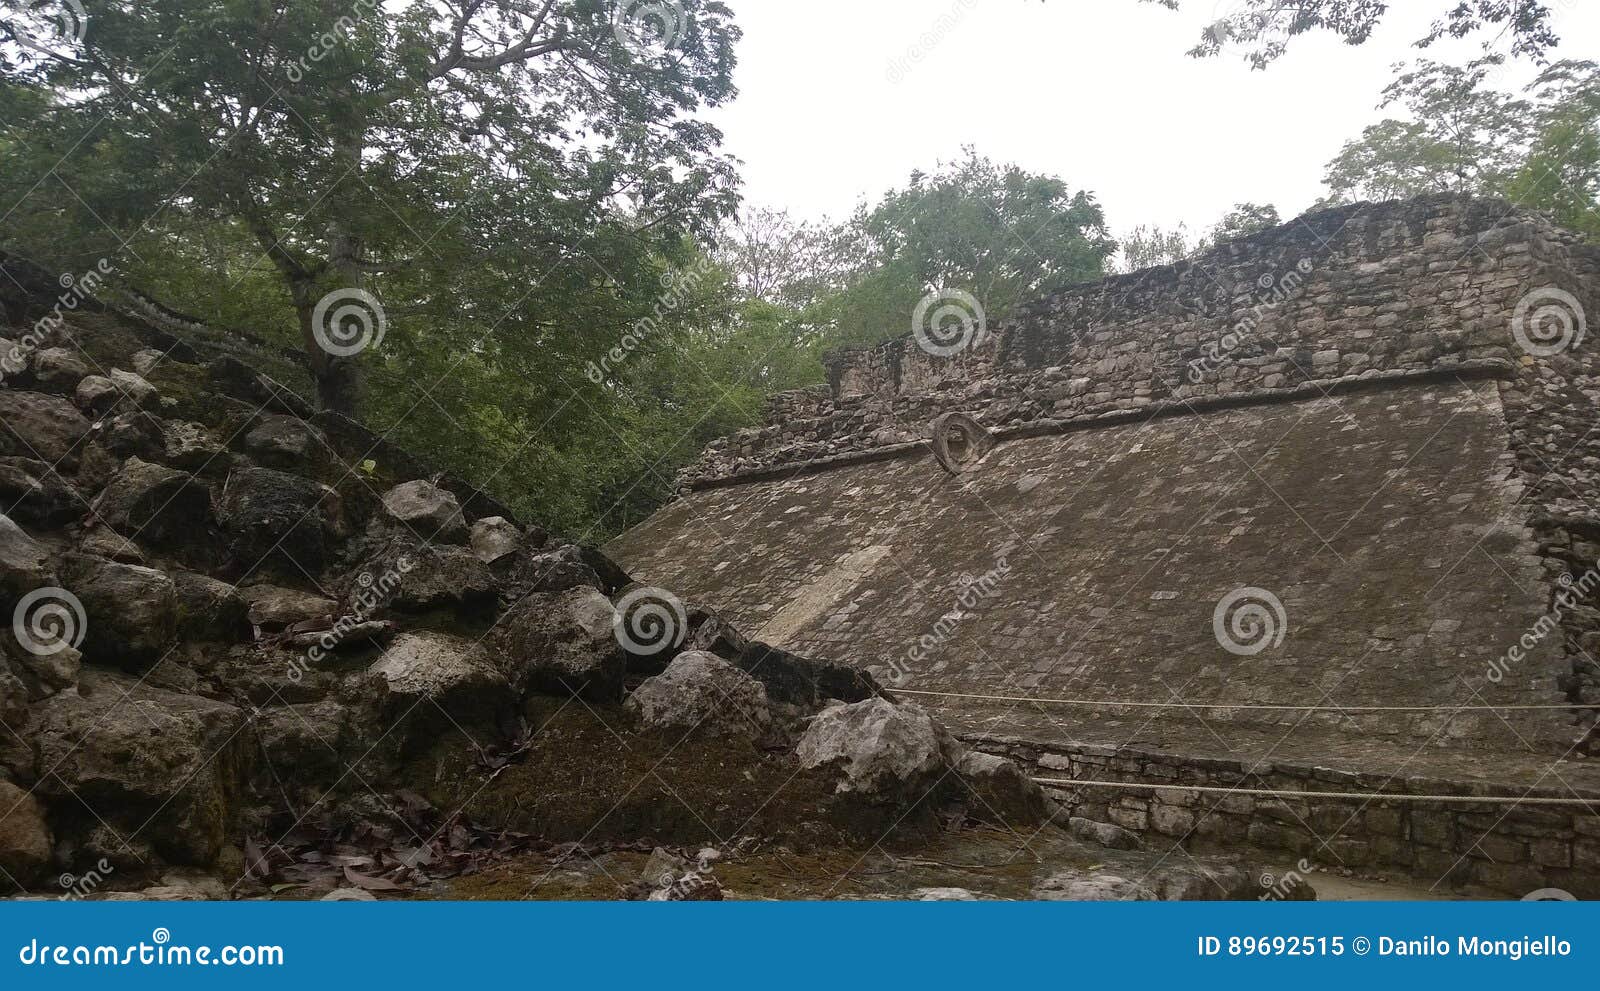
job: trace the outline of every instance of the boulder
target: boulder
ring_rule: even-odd
[[[157,349],[147,348],[134,353],[129,360],[134,372],[142,376],[148,376],[165,358],[165,352]]]
[[[463,542],[467,536],[467,526],[459,503],[454,495],[426,480],[417,480],[394,487],[383,496],[383,506],[390,517],[413,531],[416,537],[427,542],[442,541],[448,543]]]
[[[24,885],[40,880],[50,867],[52,859],[53,838],[39,802],[30,794],[11,782],[0,777],[0,872]],[[0,877],[0,891],[5,887],[4,877]]]
[[[1117,825],[1078,817],[1068,819],[1067,830],[1075,838],[1113,849],[1126,850],[1141,849],[1143,844],[1136,833]]]
[[[75,401],[80,408],[98,417],[107,413],[115,407],[137,410],[147,410],[153,408],[159,400],[158,390],[141,376],[121,369],[112,369],[108,376],[90,375],[78,382],[75,392]]]
[[[29,458],[0,457],[0,502],[13,517],[25,523],[50,527],[59,526],[88,514],[89,505],[76,488],[49,465]]]
[[[338,604],[333,600],[317,594],[263,584],[258,584],[239,589],[239,594],[247,604],[247,619],[249,623],[269,632],[277,632],[298,624],[332,620],[338,610]]]
[[[51,565],[52,555],[46,547],[33,539],[9,517],[0,514],[0,604],[6,604],[39,588],[55,584],[55,571]]]
[[[625,706],[638,717],[645,728],[653,730],[695,731],[714,735],[757,740],[771,733],[774,720],[771,706],[764,686],[748,674],[714,654],[698,651],[679,653],[662,674],[644,681],[628,698]]]
[[[802,768],[823,770],[836,776],[835,792],[894,800],[917,799],[936,783],[946,768],[941,732],[925,709],[914,704],[895,704],[878,697],[853,704],[832,706],[814,717],[796,749]]]
[[[156,461],[165,458],[165,440],[162,422],[145,412],[126,412],[98,421],[94,426],[96,437],[105,449],[120,458],[138,457],[147,461]]]
[[[1015,762],[973,750],[965,750],[953,763],[954,775],[965,798],[969,817],[1005,827],[1037,826],[1049,820],[1056,809],[1040,788]]]
[[[80,554],[70,554],[63,563],[63,579],[82,604],[86,616],[84,640],[80,648],[91,661],[135,670],[158,657],[177,633],[177,607],[175,583],[168,575],[155,569],[119,563]]]
[[[144,551],[131,541],[103,525],[85,532],[79,540],[78,549],[82,553],[126,564],[146,565],[148,561]]]
[[[59,626],[39,632],[46,634],[36,638],[30,633],[26,644],[20,643],[13,647],[9,638],[0,641],[0,662],[9,655],[11,672],[19,679],[30,702],[36,702],[77,685],[82,667],[82,654],[69,641],[72,627]]]
[[[591,701],[614,703],[621,700],[627,661],[612,629],[614,613],[610,601],[592,588],[578,588],[559,593],[532,593],[521,599],[503,615],[479,650],[502,673],[518,696],[529,692],[566,697],[574,693]]]
[[[186,472],[143,461],[135,457],[127,460],[93,502],[93,511],[102,522],[121,533],[129,534],[152,545],[169,547],[192,542],[203,536],[212,524],[211,492],[208,486]]]
[[[245,729],[245,715],[234,706],[194,696],[170,693],[121,674],[85,668],[79,691],[62,693],[39,705],[31,730],[41,767],[54,769],[40,780],[38,791],[66,808],[94,810],[83,817],[86,825],[102,820],[123,835],[150,841],[165,860],[177,865],[208,866],[235,834],[237,800],[254,743]]]
[[[22,377],[30,370],[34,351],[30,348],[11,338],[0,336],[0,385],[10,380]]]
[[[528,557],[518,577],[519,583],[534,593],[554,593],[582,587],[603,591],[605,583],[596,571],[584,561],[578,547],[571,545]]]
[[[1254,900],[1260,891],[1249,873],[1236,866],[1207,867],[1194,863],[1181,864],[1163,863],[1152,869],[1094,867],[1059,871],[1037,883],[1032,892],[1032,899],[1046,901],[1201,901]]]
[[[263,468],[250,468],[232,473],[220,501],[219,521],[230,536],[233,554],[243,566],[268,565],[289,574],[317,574],[344,531],[341,501],[335,490],[300,476]]]
[[[320,430],[299,418],[283,415],[268,415],[245,436],[245,449],[257,462],[268,467],[316,475],[327,469],[332,461],[332,454],[327,439]]]
[[[223,394],[245,402],[254,407],[263,408],[303,419],[310,419],[315,412],[310,404],[291,390],[236,358],[224,355],[208,362],[205,367],[215,389]]]
[[[387,608],[400,613],[417,614],[437,610],[474,611],[492,608],[496,601],[498,588],[495,578],[488,568],[466,548],[446,545],[420,545],[406,537],[392,542],[364,564],[351,579],[346,590],[347,600],[360,604],[362,614],[371,615],[378,609]]]
[[[248,603],[234,586],[198,573],[179,571],[172,574],[175,592],[178,635],[187,640],[233,642],[246,639],[249,632]]]
[[[68,400],[38,393],[0,390],[0,455],[27,457],[64,467],[72,468],[80,454],[80,447],[92,426]]]
[[[467,730],[500,724],[512,711],[515,699],[503,675],[484,662],[469,642],[439,633],[400,634],[369,670],[380,690],[379,708],[385,725],[415,713],[405,737],[428,739],[427,726],[437,733],[436,710],[447,717],[448,722]]]
[[[90,369],[73,350],[62,347],[54,347],[39,351],[33,355],[32,362],[36,387],[43,391],[69,395],[74,394],[79,381],[91,374]]]
[[[492,566],[515,555],[521,550],[523,542],[521,531],[514,524],[502,517],[490,517],[473,522],[470,531],[470,542],[473,552],[484,564]]]
[[[168,421],[163,424],[161,433],[162,443],[162,459],[166,464],[184,471],[199,473],[215,468],[219,471],[226,468],[231,460],[224,445],[217,440],[206,427],[196,423],[184,421]]]
[[[353,713],[337,700],[328,699],[317,702],[275,707],[263,711],[255,726],[261,753],[270,770],[276,770],[278,777],[292,776],[296,783],[322,783],[334,781],[347,769],[340,756],[351,749],[358,757],[372,742],[356,739]]]

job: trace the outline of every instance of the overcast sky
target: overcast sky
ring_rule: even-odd
[[[1237,201],[1272,202],[1287,220],[1319,197],[1324,166],[1344,141],[1381,116],[1375,107],[1394,62],[1424,55],[1461,64],[1478,53],[1477,41],[1435,46],[1424,54],[1412,48],[1446,0],[1401,0],[1369,43],[1353,48],[1323,35],[1302,36],[1272,68],[1253,73],[1237,54],[1199,61],[1185,55],[1203,28],[1236,0],[1184,0],[1182,14],[1132,0],[727,0],[744,31],[737,80],[742,95],[715,118],[726,132],[728,150],[743,160],[747,199],[754,204],[786,207],[803,217],[842,216],[863,196],[874,199],[918,169],[956,157],[964,143],[1001,162],[1013,162],[1096,193],[1115,232],[1143,223],[1206,228]],[[1600,0],[1549,0],[1563,44],[1556,57],[1600,58]]]

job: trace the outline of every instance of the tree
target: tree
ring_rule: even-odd
[[[1408,112],[1405,119],[1388,118],[1365,129],[1360,139],[1348,142],[1328,167],[1324,180],[1338,199],[1394,199],[1431,192],[1482,192],[1496,187],[1515,169],[1530,132],[1530,105],[1489,87],[1485,82],[1500,60],[1492,57],[1460,68],[1423,60],[1417,69],[1400,73],[1383,91],[1381,110],[1399,105]]]
[[[439,347],[481,348],[478,332],[528,333],[517,309],[559,267],[580,267],[593,299],[626,292],[616,281],[651,269],[650,256],[679,257],[684,236],[706,235],[735,204],[733,164],[718,152],[720,133],[694,115],[731,97],[736,31],[729,9],[714,0],[645,5],[604,0],[457,0],[453,3],[308,0],[89,0],[86,19],[61,38],[22,16],[0,23],[0,112],[25,150],[8,161],[0,191],[25,206],[12,217],[8,234],[137,258],[192,251],[198,231],[233,244],[244,238],[270,268],[290,307],[324,407],[350,412],[356,398],[353,357],[401,314],[432,330],[470,315],[472,338]]]
[[[1559,223],[1600,242],[1600,66],[1593,62],[1566,61],[1553,64],[1528,87],[1541,110],[1536,119],[1535,134],[1521,167],[1504,184],[1503,193],[1513,201],[1547,211]]]
[[[849,266],[841,255],[836,230],[827,223],[817,224],[793,219],[787,211],[748,206],[726,227],[718,241],[717,254],[749,296],[775,304],[802,307],[812,303],[823,293],[838,286]]]
[[[1275,205],[1244,202],[1235,205],[1214,225],[1192,242],[1187,227],[1181,223],[1171,230],[1149,225],[1135,227],[1120,241],[1121,261],[1116,270],[1126,273],[1160,265],[1171,264],[1192,257],[1223,243],[1268,229],[1282,223]]]
[[[1211,230],[1202,242],[1210,246],[1250,235],[1277,226],[1282,222],[1275,206],[1271,204],[1260,205],[1249,202],[1242,202],[1234,206]]]
[[[806,309],[802,319],[824,329],[835,344],[868,343],[909,333],[918,304],[931,293],[960,291],[974,296],[989,323],[1001,319],[1017,304],[1072,284],[1101,278],[1115,245],[1106,231],[1102,210],[1089,193],[1071,190],[1060,177],[1030,173],[1014,165],[1001,166],[967,148],[963,158],[929,173],[914,172],[904,188],[889,191],[875,207],[862,206],[835,232],[834,256],[853,261],[842,287]]]
[[[1365,129],[1361,138],[1348,142],[1328,167],[1325,179],[1335,203],[1361,199],[1393,199],[1431,191],[1505,197],[1522,206],[1545,211],[1566,227],[1592,234],[1600,233],[1600,79],[1600,66],[1588,61],[1559,61],[1545,68],[1519,99],[1488,86],[1496,58],[1459,68],[1425,62],[1416,70],[1402,73],[1385,91],[1384,107],[1400,104],[1407,116],[1386,119]]]
[[[1189,257],[1195,249],[1186,226],[1180,223],[1176,228],[1165,229],[1155,225],[1141,225],[1134,228],[1120,239],[1121,259],[1116,269],[1125,274],[1157,266],[1171,264]]]
[[[1263,69],[1283,55],[1294,38],[1317,30],[1332,33],[1351,45],[1365,44],[1391,6],[1382,0],[1237,0],[1232,11],[1207,26],[1190,54],[1194,57],[1214,57],[1229,49],[1241,49],[1254,68]],[[1561,43],[1551,25],[1551,8],[1538,0],[1448,0],[1427,34],[1416,42],[1417,48],[1425,48],[1444,37],[1463,38],[1489,31],[1496,32],[1484,49],[1509,36],[1511,56],[1525,56],[1542,63],[1548,51]],[[1177,11],[1181,0],[1141,0]]]

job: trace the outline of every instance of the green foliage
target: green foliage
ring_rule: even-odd
[[[1240,0],[1227,5],[1216,4],[1214,13],[1222,15],[1206,27],[1190,55],[1197,58],[1214,57],[1228,51],[1240,51],[1255,69],[1263,69],[1284,55],[1295,38],[1313,32],[1330,33],[1350,45],[1365,44],[1392,6],[1382,0],[1297,0],[1292,4],[1276,0]],[[1484,49],[1509,38],[1509,53],[1542,62],[1547,52],[1560,44],[1551,25],[1552,10],[1540,0],[1435,0],[1442,9],[1427,34],[1415,43],[1423,49],[1444,38],[1464,38],[1484,33],[1491,35]],[[1141,0],[1174,10],[1180,9],[1180,0]],[[1207,0],[1200,0],[1192,5],[1199,8]]]
[[[1181,223],[1174,228],[1166,229],[1152,225],[1142,225],[1134,228],[1120,239],[1121,258],[1116,270],[1126,273],[1160,265],[1171,264],[1194,256],[1225,242],[1277,226],[1281,223],[1277,208],[1271,204],[1261,205],[1246,202],[1235,205],[1213,226],[1193,241],[1187,227]]]
[[[933,291],[967,291],[979,301],[989,322],[1003,319],[1015,305],[1066,286],[1100,278],[1115,244],[1107,234],[1102,210],[1089,193],[1072,191],[1059,177],[1028,173],[1016,165],[1000,166],[967,148],[965,157],[930,174],[914,172],[905,188],[889,191],[875,207],[862,206],[835,233],[832,250],[844,260],[836,291],[821,295],[801,316],[833,345],[871,343],[908,334],[919,302]]]
[[[312,337],[314,306],[330,290],[360,287],[377,292],[388,310],[466,331],[441,349],[469,347],[472,330],[521,333],[530,327],[522,302],[556,267],[581,268],[593,302],[629,289],[610,285],[688,237],[707,235],[736,202],[734,169],[717,148],[721,135],[695,114],[732,97],[734,27],[727,7],[713,0],[684,0],[684,17],[661,48],[636,43],[620,26],[625,5],[609,0],[472,0],[460,6],[359,0],[347,9],[318,0],[139,0],[89,0],[86,35],[62,51],[12,44],[0,46],[0,113],[23,146],[0,178],[0,195],[21,204],[7,231],[21,242],[70,245],[79,255],[150,259],[172,271],[210,242],[248,247],[275,272],[283,305],[290,305],[325,402],[350,408],[349,377]]]
[[[1528,88],[1526,97],[1514,97],[1492,87],[1492,75],[1500,60],[1486,59],[1461,68],[1423,62],[1416,70],[1402,73],[1384,90],[1384,108],[1398,104],[1407,112],[1404,118],[1388,118],[1366,129],[1361,138],[1347,143],[1329,167],[1325,178],[1333,201],[1400,198],[1431,191],[1504,196],[1519,205],[1548,212],[1561,224],[1593,236],[1600,235],[1600,68],[1594,62],[1562,61],[1548,66]]]

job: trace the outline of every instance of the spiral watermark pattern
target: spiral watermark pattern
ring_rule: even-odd
[[[164,927],[158,927],[152,931],[151,937],[152,942],[158,945],[164,945],[170,942],[171,936],[170,931]]]
[[[25,48],[48,54],[78,45],[83,41],[87,30],[88,16],[80,0],[32,0],[23,4],[20,12],[8,24],[17,42]]]
[[[972,294],[959,290],[941,290],[929,294],[920,301],[913,315],[913,337],[924,352],[936,357],[950,357],[983,344],[988,336],[986,315],[983,306]]]
[[[31,591],[18,602],[13,615],[13,633],[18,643],[28,652],[37,656],[51,656],[66,648],[76,649],[82,642],[87,632],[87,616],[81,601],[69,591],[58,587],[47,587]]]
[[[1287,633],[1288,619],[1286,609],[1276,595],[1262,588],[1244,587],[1227,594],[1217,605],[1213,614],[1213,630],[1218,644],[1236,656],[1253,656],[1268,649],[1281,646]]]
[[[620,45],[636,56],[642,57],[672,49],[682,37],[688,24],[688,15],[682,4],[676,0],[629,0],[619,10],[613,33]]]
[[[368,292],[358,289],[342,289],[329,293],[320,300],[313,312],[313,335],[319,347],[330,356],[349,358],[380,345],[387,330],[386,313],[379,300]]]
[[[1587,329],[1585,312],[1580,302],[1570,293],[1554,287],[1545,287],[1528,293],[1519,300],[1512,319],[1513,336],[1524,352],[1535,358],[1549,358],[1581,345]]]
[[[1533,891],[1522,897],[1522,901],[1548,902],[1553,901],[1564,901],[1569,902],[1578,901],[1577,897],[1564,889],[1552,888],[1545,888]]]
[[[687,636],[688,618],[683,602],[670,592],[657,587],[646,587],[631,591],[615,604],[613,631],[619,644],[631,655],[649,657],[675,650]]]

